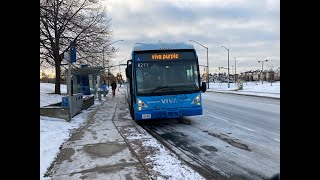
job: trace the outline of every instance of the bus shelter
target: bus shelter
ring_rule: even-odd
[[[72,81],[73,88],[72,92],[75,93],[83,93],[84,95],[88,95],[92,94],[96,95],[98,88],[99,84],[98,86],[97,78],[98,76],[100,77],[103,68],[101,67],[92,67],[82,66],[82,68],[72,69]]]

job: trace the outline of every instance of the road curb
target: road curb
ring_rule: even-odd
[[[237,95],[250,96],[264,98],[266,98],[280,100],[280,98],[276,97],[262,96],[258,95],[244,94],[232,93],[228,92],[214,91],[205,91],[208,92],[220,93],[231,94]]]

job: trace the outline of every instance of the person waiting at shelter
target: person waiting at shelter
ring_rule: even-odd
[[[108,94],[108,89],[105,83],[106,82],[103,82],[101,88],[102,86],[102,90],[105,91],[106,94]]]
[[[115,81],[114,80],[111,84],[113,97],[115,95],[115,91],[117,87],[117,85]]]

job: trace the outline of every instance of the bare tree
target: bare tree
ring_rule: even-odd
[[[98,1],[88,0],[40,0],[40,65],[46,64],[55,68],[56,79],[55,80],[55,93],[60,95],[61,67],[63,58],[63,54],[69,50],[71,42],[75,42],[77,53],[77,64],[85,63],[91,66],[98,66],[102,64],[102,48],[104,44],[111,41],[112,34],[110,28],[110,23],[111,19],[107,17],[105,10]],[[111,48],[108,47],[104,49],[106,55],[112,56]]]
[[[269,74],[268,79],[265,79],[271,83],[271,87],[274,80],[274,76],[275,72],[274,69],[274,65],[271,63],[266,66],[269,68],[267,72]]]
[[[275,80],[278,81],[280,81],[280,67],[278,67],[275,72],[276,74]]]

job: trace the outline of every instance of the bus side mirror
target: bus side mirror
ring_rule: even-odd
[[[132,76],[131,69],[131,65],[128,65],[130,66],[125,69],[126,73],[126,77],[130,79],[132,78],[131,74]]]
[[[132,61],[130,58],[127,62],[126,73],[127,78],[131,79],[132,77]]]
[[[127,62],[127,66],[125,70],[126,72],[126,77],[130,79],[132,78],[132,60],[128,60]],[[128,63],[131,62],[131,64]]]
[[[200,90],[203,92],[207,91],[206,90],[206,82],[202,82],[202,84]]]

